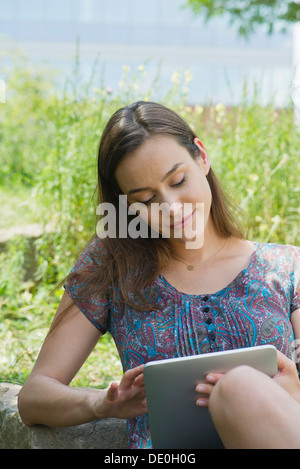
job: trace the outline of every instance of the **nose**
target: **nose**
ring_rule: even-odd
[[[164,213],[171,217],[171,218],[175,218],[177,214],[177,216],[181,213],[182,215],[183,206],[182,202],[176,197],[173,196],[175,195],[166,194],[165,195],[161,201],[161,205]]]
[[[177,201],[173,202],[169,206],[169,208],[170,216],[174,218],[174,219],[181,218],[182,218],[183,214],[183,205],[181,202]]]
[[[160,203],[161,203],[166,206],[169,206],[170,211],[174,211],[180,209],[181,206],[182,208],[182,203],[179,194],[174,191],[166,190],[162,190],[160,198]]]
[[[181,201],[175,200],[170,200],[163,203],[163,215],[167,225],[173,226],[175,222],[176,223],[182,220],[184,216],[184,207]]]

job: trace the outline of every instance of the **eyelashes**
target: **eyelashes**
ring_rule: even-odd
[[[138,201],[141,203],[145,205],[149,205],[153,199],[155,197],[152,197],[152,198],[146,201]]]
[[[173,187],[178,187],[182,185],[186,182],[187,179],[186,176],[184,176],[181,181],[180,181],[172,186]]]
[[[187,179],[186,175],[177,183],[172,185],[171,187],[177,188],[182,186],[186,183]],[[141,203],[145,205],[149,205],[154,198],[156,196],[153,196],[153,197],[145,201],[138,201]]]

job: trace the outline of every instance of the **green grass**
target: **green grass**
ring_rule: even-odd
[[[8,101],[0,106],[0,230],[35,223],[52,229],[36,241],[37,268],[34,280],[24,281],[24,265],[29,243],[20,236],[16,236],[0,252],[0,380],[22,384],[31,370],[60,300],[63,289],[49,297],[50,290],[67,275],[94,229],[95,223],[93,194],[96,184],[96,159],[99,140],[106,122],[112,113],[121,106],[139,99],[155,99],[155,84],[144,91],[147,66],[141,65],[136,72],[124,67],[119,89],[110,93],[98,83],[86,85],[79,80],[59,91],[49,73],[31,70],[25,62],[17,64],[7,75]],[[205,106],[202,102],[190,107],[186,104],[187,87],[191,77],[187,72],[182,78],[176,73],[170,79],[170,90],[161,101],[179,112],[195,129],[205,145],[214,168],[226,189],[247,214],[245,223],[249,230],[248,239],[280,243],[300,244],[299,224],[300,206],[300,162],[299,158],[300,134],[293,124],[293,108],[277,110],[272,105],[261,107],[258,94],[250,103],[246,95],[238,107],[226,109],[222,103],[215,106]],[[105,335],[73,381],[73,385],[104,387],[112,380],[120,378],[121,368],[115,346],[110,336]]]
[[[15,227],[24,227],[33,224],[38,224],[40,221],[39,210],[36,204],[37,201],[31,198],[32,189],[22,185],[15,184],[11,186],[0,186],[0,230],[6,230]]]

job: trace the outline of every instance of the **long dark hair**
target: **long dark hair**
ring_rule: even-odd
[[[133,239],[128,235],[125,239],[121,237],[98,239],[97,246],[90,254],[94,262],[86,268],[71,273],[60,285],[66,281],[70,281],[77,276],[84,280],[84,291],[80,292],[80,296],[89,295],[91,291],[97,289],[99,293],[109,293],[114,300],[116,291],[123,302],[136,308],[144,309],[157,307],[152,289],[153,281],[163,267],[167,265],[172,259],[172,252],[167,240],[161,237],[157,238],[139,238]],[[190,127],[177,113],[158,103],[140,101],[124,107],[115,112],[108,122],[103,132],[98,153],[98,203],[109,202],[115,206],[117,223],[119,218],[119,196],[121,192],[115,176],[117,165],[128,155],[140,147],[146,140],[155,135],[164,135],[175,139],[182,147],[186,148],[192,158],[197,159],[201,153],[194,140],[197,136]],[[211,216],[218,234],[224,237],[234,236],[243,239],[244,235],[235,213],[237,209],[226,195],[212,169],[210,168],[207,178],[212,194]],[[131,217],[127,216],[130,224]],[[96,233],[93,238],[97,238]]]

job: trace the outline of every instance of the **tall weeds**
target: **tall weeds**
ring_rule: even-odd
[[[170,78],[170,90],[159,100],[159,73],[149,85],[146,62],[135,71],[124,65],[117,90],[105,87],[95,72],[87,83],[80,75],[80,62],[76,62],[72,79],[58,88],[56,75],[48,72],[33,70],[25,61],[16,64],[7,76],[7,96],[5,104],[0,103],[0,197],[14,193],[24,194],[22,224],[26,223],[26,206],[31,208],[36,220],[45,228],[45,233],[36,242],[37,267],[34,279],[24,282],[24,259],[28,244],[21,238],[14,238],[0,253],[1,268],[0,279],[0,379],[23,381],[27,376],[60,298],[62,290],[48,299],[49,290],[66,275],[95,229],[95,202],[93,196],[96,185],[96,160],[99,141],[104,127],[109,117],[119,107],[139,99],[158,100],[178,111],[196,130],[207,149],[212,165],[226,189],[246,214],[244,222],[248,230],[248,238],[253,240],[300,245],[299,223],[300,211],[300,131],[294,126],[293,108],[277,109],[271,104],[261,107],[257,93],[250,103],[246,96],[239,106],[228,108],[222,104],[188,103],[188,85],[192,78],[188,71],[182,76],[176,72]],[[76,383],[104,384],[120,371],[115,354],[107,351],[112,346],[108,338],[99,345],[102,354],[107,352],[107,362],[102,375],[94,379],[96,367],[93,361],[86,364],[86,370]],[[20,209],[14,221],[9,217],[9,224],[20,224]],[[2,200],[2,206],[9,206],[10,200]]]

